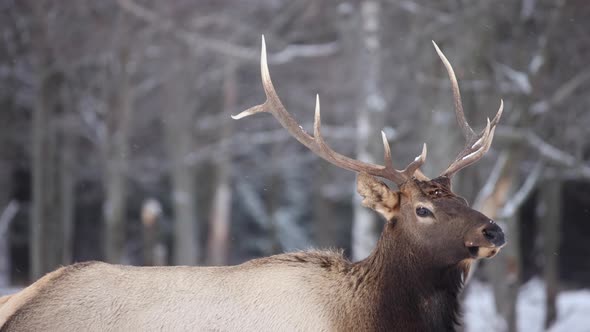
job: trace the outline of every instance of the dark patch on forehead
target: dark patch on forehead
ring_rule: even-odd
[[[454,198],[458,197],[451,191],[450,183],[450,179],[446,177],[440,177],[427,181],[421,181],[415,180],[421,190],[427,197],[431,199],[442,198]]]
[[[450,193],[451,189],[451,185],[450,178],[449,178],[445,176],[441,176],[431,180],[430,183],[433,183],[437,185],[446,188]]]

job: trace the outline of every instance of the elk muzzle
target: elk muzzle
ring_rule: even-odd
[[[486,224],[475,229],[475,231],[467,235],[465,239],[465,245],[470,254],[473,258],[490,258],[496,255],[505,244],[505,236],[502,230],[493,220],[489,220]]]

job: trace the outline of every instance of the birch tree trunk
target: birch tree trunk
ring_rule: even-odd
[[[44,73],[44,67],[41,71],[35,108],[33,112],[32,141],[33,146],[31,159],[33,172],[32,185],[32,203],[30,243],[31,267],[31,279],[35,280],[44,274],[67,262],[66,257],[69,229],[72,222],[73,204],[73,177],[70,165],[72,154],[72,146],[68,143],[71,139],[61,122],[67,111],[62,93],[64,88],[64,77],[59,73]]]
[[[507,153],[507,160],[503,168],[493,197],[481,208],[485,212],[489,212],[488,216],[501,224],[508,239],[515,239],[508,245],[492,260],[486,263],[486,273],[490,278],[494,292],[494,298],[496,311],[502,319],[500,330],[511,331],[517,331],[517,315],[516,308],[521,278],[521,255],[518,241],[520,229],[518,222],[518,212],[502,218],[499,214],[498,206],[503,208],[516,190],[518,171],[517,165],[520,161],[521,151],[513,146]]]
[[[108,131],[105,158],[106,167],[105,176],[105,201],[103,205],[104,227],[104,239],[105,261],[112,263],[121,263],[124,253],[125,237],[127,187],[127,174],[129,151],[129,134],[133,105],[133,99],[129,80],[128,55],[125,49],[112,70],[116,73],[115,80],[119,82],[117,88],[112,91],[112,99],[111,106],[108,112]]]
[[[10,237],[9,238],[10,230],[10,225],[19,209],[19,205],[16,200],[11,200],[3,209],[0,213],[0,287],[7,287],[11,285],[11,270],[12,266],[11,262]]]
[[[185,73],[178,73],[166,81],[164,89],[165,97],[165,104],[162,110],[163,120],[165,124],[165,132],[171,168],[172,204],[174,218],[173,241],[173,265],[197,265],[201,257],[199,241],[199,232],[196,203],[196,194],[197,178],[194,165],[187,162],[187,156],[193,151],[194,145],[193,130],[195,105],[187,100],[188,88],[187,83],[189,79]],[[170,45],[173,52],[175,45]]]
[[[505,331],[514,332],[518,330],[516,308],[520,283],[521,270],[520,251],[520,246],[516,243],[503,249],[496,259],[488,267],[489,276],[491,277],[494,290],[494,298],[497,311],[503,319],[505,324]],[[501,221],[505,223],[506,234],[512,238],[518,238],[519,234],[518,219],[515,215]]]
[[[36,104],[33,114],[32,140],[33,147],[32,151],[33,187],[30,249],[31,259],[31,279],[34,280],[62,264],[63,252],[63,217],[62,192],[60,187],[63,176],[63,170],[60,166],[61,162],[62,144],[65,134],[59,125],[63,109],[63,105],[60,99],[60,92],[63,87],[63,76],[58,73],[46,74],[44,64],[41,69]]]
[[[198,244],[199,235],[198,237],[197,217],[195,203],[196,189],[196,176],[194,168],[184,164],[184,154],[177,150],[172,158],[173,168],[172,175],[173,197],[174,223],[174,265],[197,265],[200,255],[200,247]],[[181,146],[188,146],[187,138],[180,138],[180,146],[176,149],[181,150]],[[181,132],[175,135],[182,135]]]
[[[380,162],[383,154],[382,145],[379,134],[383,127],[385,116],[384,112],[386,107],[380,88],[381,55],[380,28],[380,21],[381,5],[380,1],[368,1],[361,2],[360,9],[361,32],[360,39],[359,70],[363,71],[361,85],[362,95],[359,110],[357,114],[357,146],[356,150],[357,158],[365,162],[376,163]],[[379,230],[377,217],[374,213],[360,204],[361,199],[359,195],[354,195],[354,214],[352,236],[352,254],[354,260],[359,260],[368,256],[376,244]]]
[[[0,148],[0,187],[5,189],[0,191],[0,288],[9,286],[11,282],[11,266],[10,235],[10,225],[18,209],[18,204],[15,200],[11,200],[10,193],[13,186],[13,181],[11,177],[12,168],[6,160],[8,159],[6,153],[6,148],[3,144]]]
[[[65,125],[62,126],[64,134],[62,147],[60,155],[59,165],[61,177],[59,187],[61,199],[61,206],[63,225],[63,237],[62,264],[69,264],[73,262],[74,230],[74,217],[75,201],[74,194],[76,178],[75,175],[76,174],[74,165],[76,153],[74,142],[72,134],[65,134],[73,132],[73,129]],[[68,112],[73,112],[74,109],[71,104],[72,97],[70,88],[65,85],[63,96],[62,94],[63,102]]]
[[[71,141],[71,137],[65,137],[65,139],[61,153],[60,168],[61,172],[60,187],[59,189],[61,198],[61,213],[63,232],[63,243],[61,255],[62,256],[61,260],[62,264],[69,264],[73,262],[73,249],[74,241],[73,237],[74,229],[74,207],[75,209],[74,194],[75,172],[73,168],[74,148]]]
[[[30,231],[30,280],[36,280],[43,274],[44,270],[42,264],[43,260],[42,256],[43,252],[43,235],[44,221],[43,216],[45,193],[44,188],[46,188],[43,163],[45,159],[44,146],[48,113],[44,90],[47,89],[47,84],[41,79],[36,103],[32,118],[32,154],[31,158],[32,162],[32,207]]]
[[[231,140],[227,145],[222,147],[217,162],[217,176],[211,212],[208,241],[208,264],[213,265],[226,265],[228,258],[230,224],[232,201],[231,176],[232,172],[231,165],[232,161],[231,154]],[[226,63],[224,83],[224,112],[227,116],[222,120],[224,122],[221,140],[229,140],[233,133],[233,122],[229,115],[237,108],[237,97],[236,66],[234,62]]]
[[[334,208],[329,200],[325,198],[322,192],[322,188],[326,185],[330,178],[328,175],[329,173],[327,169],[323,167],[321,167],[313,173],[312,189],[311,193],[312,197],[313,207],[314,232],[313,236],[314,244],[321,248],[337,247],[339,248],[342,246],[337,245],[338,235],[337,231],[340,221],[335,218],[334,213]],[[348,241],[346,245],[350,245]]]
[[[546,299],[545,328],[548,330],[555,321],[557,317],[557,310],[556,301],[559,289],[559,249],[561,232],[560,230],[562,202],[561,189],[561,180],[557,179],[552,179],[543,184],[540,194],[540,208],[537,210],[540,211],[539,221],[542,234],[543,246],[543,273],[546,285]]]

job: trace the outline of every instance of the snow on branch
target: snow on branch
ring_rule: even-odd
[[[8,230],[10,224],[16,215],[19,209],[19,205],[17,201],[12,199],[2,212],[0,216],[0,237],[2,237]]]
[[[500,63],[496,63],[495,68],[500,72],[505,75],[505,76],[511,83],[516,90],[521,93],[525,95],[529,95],[532,93],[533,89],[529,78],[529,74],[527,72],[519,71],[505,64]]]
[[[501,176],[503,170],[507,163],[508,159],[508,152],[503,152],[499,157],[494,166],[491,173],[483,187],[479,192],[476,197],[474,205],[473,205],[475,209],[481,209],[485,200],[492,195]]]
[[[454,21],[454,17],[447,13],[434,8],[434,6],[430,7],[416,3],[415,1],[401,0],[392,0],[391,3],[398,6],[399,8],[408,12],[415,15],[422,15],[426,17],[432,18],[438,21],[448,24],[452,23]]]
[[[258,145],[268,144],[286,141],[293,138],[283,128],[279,129],[264,131],[260,131],[252,133],[239,133],[235,134],[231,137],[226,137],[209,145],[199,147],[199,150],[187,155],[185,159],[185,163],[193,165],[212,158],[218,158],[220,155],[220,151],[224,151],[224,147],[231,144],[239,145],[240,149],[234,149],[235,153],[244,154],[248,154],[250,150],[239,144],[239,142],[248,142],[248,147],[254,147]],[[322,128],[322,136],[331,138],[335,140],[346,140],[352,138],[350,133],[354,128],[343,126],[326,126]]]
[[[578,73],[573,77],[562,85],[548,98],[540,101],[536,103],[531,106],[530,111],[533,114],[537,114],[544,113],[550,110],[550,108],[554,107],[558,105],[564,101],[574,93],[579,87],[585,83],[590,80],[590,69],[586,69]]]
[[[582,177],[590,178],[590,166],[584,164],[577,160],[573,155],[554,146],[548,143],[532,131],[527,129],[503,126],[497,128],[495,135],[496,137],[516,142],[523,142],[530,148],[536,151],[542,158],[555,164],[569,167],[577,171]]]
[[[177,26],[174,21],[162,17],[149,9],[138,4],[132,0],[118,0],[118,4],[125,10],[140,19],[155,26],[164,31],[170,32],[175,37],[188,45],[192,50],[203,49],[237,59],[252,62],[259,62],[259,51],[258,47],[252,48],[243,46],[217,39],[205,37],[193,31],[187,31]],[[330,43],[307,45],[289,45],[283,50],[277,53],[269,54],[268,58],[268,62],[272,64],[280,64],[288,62],[296,58],[303,57],[315,57],[328,56],[336,53],[339,48],[337,42],[328,42]]]
[[[338,42],[330,42],[328,43],[320,44],[298,45],[290,44],[284,49],[274,54],[270,54],[269,58],[269,62],[276,64],[281,64],[286,63],[296,58],[307,58],[324,56],[328,56],[334,54],[338,51]]]
[[[504,219],[512,217],[530,194],[535,187],[542,173],[544,166],[542,161],[538,161],[533,168],[533,169],[529,174],[521,187],[514,195],[514,196],[507,200],[506,204],[502,209],[499,214],[500,218]]]

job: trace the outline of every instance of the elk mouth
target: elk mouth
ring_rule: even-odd
[[[494,246],[490,247],[478,246],[467,246],[467,248],[471,257],[471,258],[475,259],[484,258],[491,258],[493,257],[500,251],[501,247]]]
[[[479,250],[479,247],[475,246],[471,246],[473,247],[467,247],[468,250],[472,258],[477,258]]]

